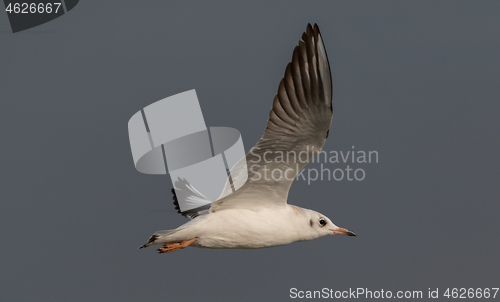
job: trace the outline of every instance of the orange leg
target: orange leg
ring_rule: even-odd
[[[158,249],[159,253],[167,253],[172,252],[185,248],[191,244],[195,241],[196,241],[197,237],[194,238],[186,241],[178,242],[165,243],[164,246],[164,247]]]

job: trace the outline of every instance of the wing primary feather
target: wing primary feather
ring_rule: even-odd
[[[295,124],[294,120],[298,119],[298,116],[290,100],[286,91],[285,82],[287,81],[286,76],[281,80],[278,90],[277,96],[281,105],[289,118],[291,125]]]
[[[314,37],[313,31],[309,23],[307,29],[307,33],[304,38],[305,38],[306,46],[307,58],[309,70],[310,79],[311,95],[312,100],[315,101],[319,99],[318,70],[317,56],[316,49],[317,49],[316,42]]]
[[[299,46],[296,46],[293,53],[292,62],[292,74],[294,86],[294,90],[298,93],[296,95],[299,101],[302,108],[306,108],[308,107],[304,90],[302,83],[302,76],[300,66],[300,58],[299,60],[300,55],[300,51]]]
[[[299,54],[300,52],[299,60],[299,64],[300,72],[302,79],[301,83],[304,91],[306,101],[307,100],[311,100],[310,80],[309,71],[309,65],[307,61],[307,52],[305,43],[303,41],[299,41]]]
[[[302,113],[302,109],[301,107],[295,91],[293,76],[292,71],[293,67],[292,63],[289,63],[286,68],[284,80],[284,85],[285,91],[291,104],[293,108],[295,113],[298,115]]]
[[[331,76],[331,72],[327,54],[324,45],[320,31],[316,23],[314,26],[314,31],[317,37],[318,64],[318,69],[321,79],[323,95],[323,101],[327,103],[330,107],[330,108],[333,113],[332,102],[332,97],[333,89]]]
[[[284,107],[284,103],[286,103],[283,99],[279,98],[279,95],[276,95],[274,99],[273,106],[273,112],[283,121],[287,124],[286,127],[288,128],[289,125],[293,125],[295,124],[295,120],[289,115]]]

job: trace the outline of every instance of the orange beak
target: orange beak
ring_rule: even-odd
[[[330,230],[335,234],[339,234],[349,236],[356,236],[356,234],[351,231],[348,230],[344,228],[340,228],[336,230]]]

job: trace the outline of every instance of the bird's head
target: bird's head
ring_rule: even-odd
[[[337,234],[351,236],[357,236],[353,232],[341,227],[336,226],[329,218],[322,214],[311,210],[309,210],[306,216],[308,225],[312,234],[314,234],[318,237],[329,235],[333,235]]]

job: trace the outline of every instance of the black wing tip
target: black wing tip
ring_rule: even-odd
[[[311,37],[312,35],[316,40],[320,33],[319,27],[316,22],[314,25],[311,25],[311,23],[308,23],[306,27],[306,31],[303,33],[302,38],[305,41],[307,37]]]
[[[318,42],[323,40],[322,39],[321,34],[320,35],[319,28],[315,22],[314,26],[313,28],[309,22],[306,29],[306,31],[302,33],[301,41],[300,39],[298,45],[299,51],[301,47],[310,48],[310,51],[312,51],[316,53],[318,48]]]
[[[302,38],[307,44],[308,40],[306,40],[307,37],[310,41],[314,41],[316,52],[318,48],[318,44],[322,44],[322,48],[324,49],[326,61],[328,64],[328,69],[330,76],[330,96],[334,95],[333,94],[333,88],[331,84],[331,69],[328,60],[328,55],[327,55],[322,36],[318,25],[315,23],[311,27],[311,23],[308,23],[306,30],[303,34]],[[330,102],[330,108],[333,114],[333,108],[331,100]]]
[[[314,32],[319,34],[320,32],[319,27],[316,22],[315,24],[314,22],[313,29]]]
[[[200,211],[210,208],[210,205],[206,205],[193,209],[182,212],[180,209],[180,207],[176,193],[175,189],[173,188],[172,187],[171,191],[173,195],[172,200],[173,198],[173,203],[177,212],[178,213],[185,217],[193,219],[194,218],[200,215],[199,211]]]
[[[310,23],[309,22],[306,28],[306,32],[308,35],[312,35],[313,33],[313,29]]]
[[[172,188],[171,191],[173,195],[172,200],[173,198],[173,203],[177,212],[178,213],[182,214],[181,210],[180,212],[180,207],[178,201],[176,193],[174,188]]]

